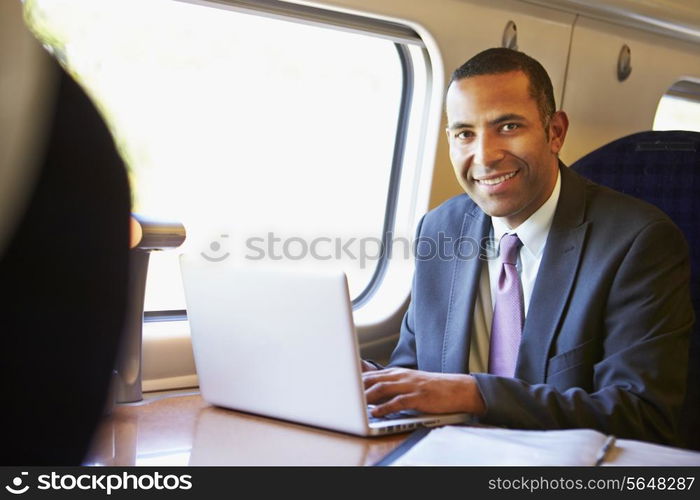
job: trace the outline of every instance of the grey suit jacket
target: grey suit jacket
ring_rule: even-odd
[[[678,419],[686,388],[689,334],[694,319],[689,294],[689,263],[687,245],[680,231],[664,213],[649,204],[595,184],[561,165],[561,193],[530,302],[514,379],[481,373],[473,373],[487,407],[482,423],[528,429],[591,428],[622,437],[680,445]],[[410,306],[403,320],[399,341],[389,364],[436,372],[469,373],[468,359],[474,307],[491,219],[465,194],[449,200],[423,217],[418,229],[416,265]]]

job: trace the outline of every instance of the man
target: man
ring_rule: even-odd
[[[565,112],[555,110],[552,86],[547,73],[536,60],[510,49],[488,49],[455,70],[446,96],[447,134],[455,175],[466,194],[453,198],[427,214],[418,226],[418,240],[444,241],[446,236],[456,243],[446,257],[422,258],[419,244],[411,301],[388,370],[365,363],[364,378],[368,402],[378,404],[373,413],[378,416],[408,408],[429,412],[469,412],[483,423],[520,428],[592,428],[624,437],[679,445],[678,419],[685,392],[689,335],[694,317],[689,296],[689,268],[687,246],[679,230],[661,211],[643,202],[588,182],[557,160],[569,127]],[[501,248],[498,259],[467,258],[463,245],[490,238]]]

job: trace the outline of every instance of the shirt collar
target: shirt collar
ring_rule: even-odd
[[[534,256],[539,257],[542,253],[549,233],[560,194],[561,184],[561,173],[557,168],[557,179],[553,190],[550,196],[544,204],[525,221],[516,228],[510,229],[506,223],[504,218],[492,217],[492,228],[495,241],[500,242],[502,235],[516,233],[526,249]]]

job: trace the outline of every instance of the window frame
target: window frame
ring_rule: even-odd
[[[659,114],[665,99],[668,98],[691,102],[695,105],[700,105],[700,80],[693,77],[680,77],[670,86],[658,100],[652,121],[651,130],[684,130],[675,126],[671,129],[660,127],[657,122]],[[700,130],[700,128],[692,130]]]

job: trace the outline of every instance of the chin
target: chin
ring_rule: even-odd
[[[509,207],[495,206],[487,204],[479,204],[480,208],[488,215],[494,217],[507,217],[517,212]]]

